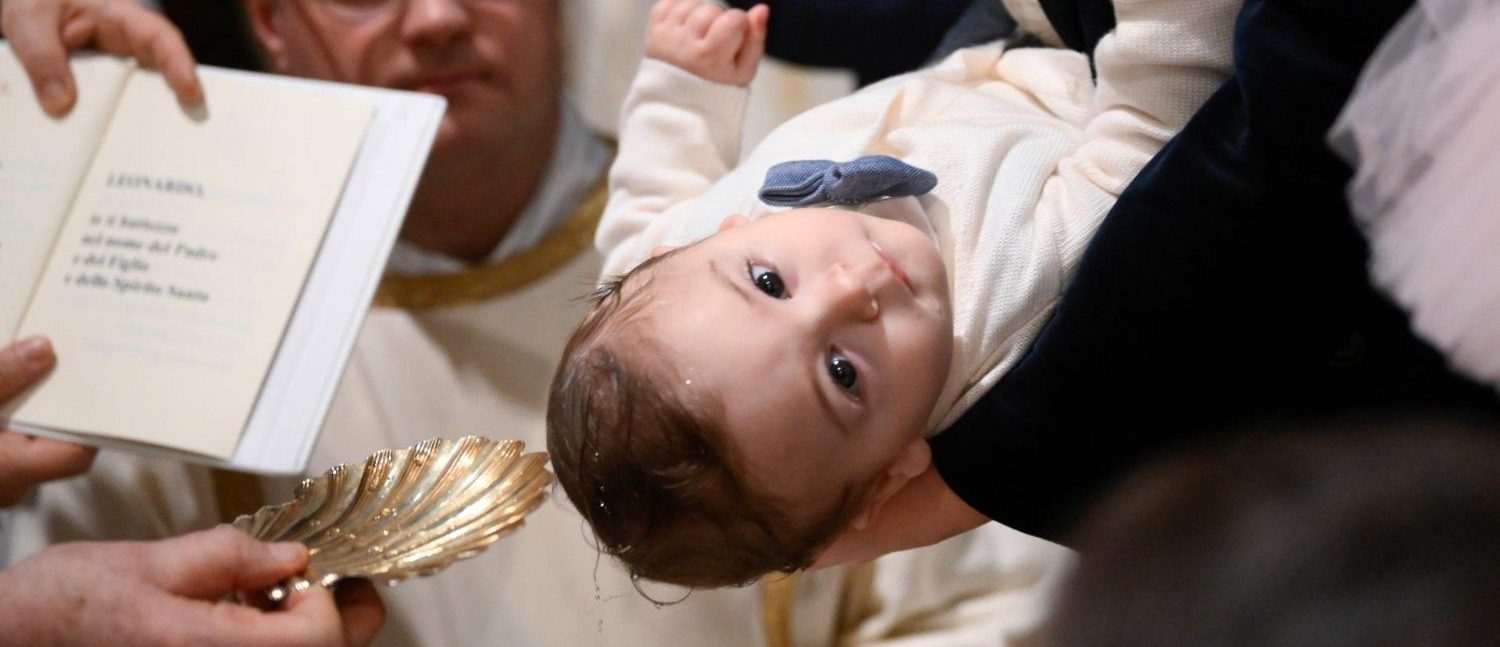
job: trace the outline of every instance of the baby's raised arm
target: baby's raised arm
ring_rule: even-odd
[[[769,9],[763,3],[747,11],[726,9],[698,0],[660,0],[651,10],[645,41],[645,56],[668,63],[710,81],[730,85],[745,86],[752,80],[763,53]]]
[[[662,0],[653,7],[647,31],[644,60],[622,108],[619,150],[609,175],[610,200],[596,234],[596,246],[606,254],[605,273],[616,275],[644,258],[652,244],[639,235],[650,225],[703,193],[737,164],[748,85],[762,57],[769,11],[763,4],[748,11],[730,10],[698,0]]]

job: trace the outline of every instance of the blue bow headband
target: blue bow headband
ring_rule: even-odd
[[[780,163],[770,168],[759,194],[760,200],[772,206],[803,207],[825,204],[840,205],[856,205],[894,197],[918,196],[930,192],[938,182],[933,173],[910,165],[887,155],[872,155],[841,163],[824,160],[802,160]]]

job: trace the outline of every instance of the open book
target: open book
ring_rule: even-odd
[[[208,107],[202,115],[185,113],[158,74],[106,56],[74,57],[80,101],[68,117],[56,120],[43,114],[18,61],[0,41],[0,334],[5,342],[38,333],[50,337],[59,357],[55,370],[40,384],[0,410],[0,425],[100,445],[120,445],[263,473],[301,472],[311,451],[438,128],[446,104],[441,97],[200,67]]]

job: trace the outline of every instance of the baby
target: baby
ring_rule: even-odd
[[[694,0],[662,0],[652,9],[645,58],[623,110],[619,155],[611,172],[611,198],[596,237],[608,275],[624,274],[598,289],[596,306],[573,335],[553,384],[548,408],[548,447],[561,485],[592,526],[601,547],[642,577],[694,586],[740,585],[768,572],[804,569],[841,530],[864,528],[890,496],[930,465],[925,438],[956,418],[1018,359],[1044,322],[1094,228],[1133,177],[1227,75],[1234,0],[1116,0],[1117,27],[1094,51],[1095,80],[1087,56],[1062,49],[989,46],[960,51],[933,68],[886,80],[788,121],[739,161],[740,126],[747,90],[762,52],[768,10],[729,11]],[[1060,42],[1034,1],[1006,0],[1025,32],[1047,44]]]

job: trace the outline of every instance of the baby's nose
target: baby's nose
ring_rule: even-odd
[[[875,319],[879,314],[880,306],[871,282],[878,280],[878,273],[872,268],[855,268],[840,263],[831,267],[827,282],[830,298],[829,313],[861,320]]]

